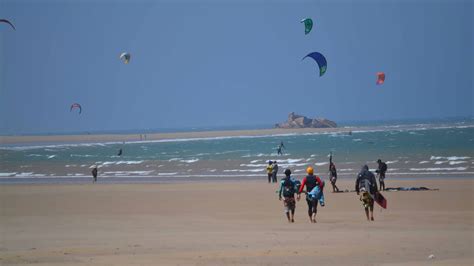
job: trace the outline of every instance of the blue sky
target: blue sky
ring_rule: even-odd
[[[285,120],[290,111],[313,117],[325,117],[336,121],[425,118],[460,116],[473,116],[473,1],[180,1],[47,1],[3,0],[0,4],[0,17],[9,19],[16,25],[16,31],[0,24],[0,134],[118,130],[134,129],[273,124]],[[323,77],[319,77],[316,62],[300,59],[313,50],[325,54],[329,68]],[[312,32],[306,36],[300,19],[311,16],[315,24]],[[386,83],[381,86],[374,85],[377,71],[386,72]],[[119,55],[123,50],[132,53],[131,64],[120,63]],[[69,107],[75,101],[83,106],[83,114],[69,112]]]

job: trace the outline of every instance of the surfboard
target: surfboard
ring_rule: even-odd
[[[375,195],[375,202],[383,208],[386,209],[387,207],[387,201],[383,195],[379,192],[378,191]]]

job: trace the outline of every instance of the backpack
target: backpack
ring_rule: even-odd
[[[296,191],[295,192],[295,187],[293,182],[289,179],[288,178],[284,180],[282,190],[283,188],[283,196],[286,197],[293,197]]]

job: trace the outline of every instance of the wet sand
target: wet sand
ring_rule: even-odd
[[[5,185],[0,186],[0,265],[262,265],[473,265],[474,183],[472,179],[451,179],[401,180],[390,182],[388,186],[424,186],[441,189],[437,191],[401,192],[385,192],[389,208],[383,211],[376,205],[374,222],[367,222],[362,206],[355,193],[331,193],[326,189],[327,207],[319,208],[317,225],[308,222],[305,200],[297,202],[296,223],[290,225],[284,216],[282,205],[275,192],[277,185],[256,181],[231,181],[161,184]],[[353,189],[353,180],[340,180],[338,185],[342,188]],[[427,259],[432,253],[436,258]]]
[[[111,134],[99,134],[67,135],[11,136],[0,136],[0,144],[20,144],[43,143],[74,143],[97,142],[119,142],[167,140],[176,139],[199,138],[231,137],[238,136],[257,136],[305,133],[328,133],[333,132],[348,133],[355,130],[369,130],[382,129],[375,127],[355,127],[353,128],[313,128],[291,129],[267,129],[245,130],[211,131],[189,132],[163,133]]]

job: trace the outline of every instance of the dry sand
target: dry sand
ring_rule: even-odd
[[[276,185],[256,181],[246,182],[210,182],[173,184],[19,185],[0,185],[0,265],[229,265],[464,265],[474,265],[473,244],[473,179],[440,180],[392,181],[389,186],[423,186],[440,188],[440,191],[398,192],[385,192],[390,208],[382,211],[376,206],[375,222],[366,221],[362,206],[355,193],[326,193],[327,206],[319,209],[317,225],[309,223],[306,214],[306,204],[303,199],[297,205],[296,224],[287,223],[282,210],[282,203],[277,200]],[[352,189],[354,182],[341,179],[339,187]],[[427,259],[433,253],[434,259]]]

